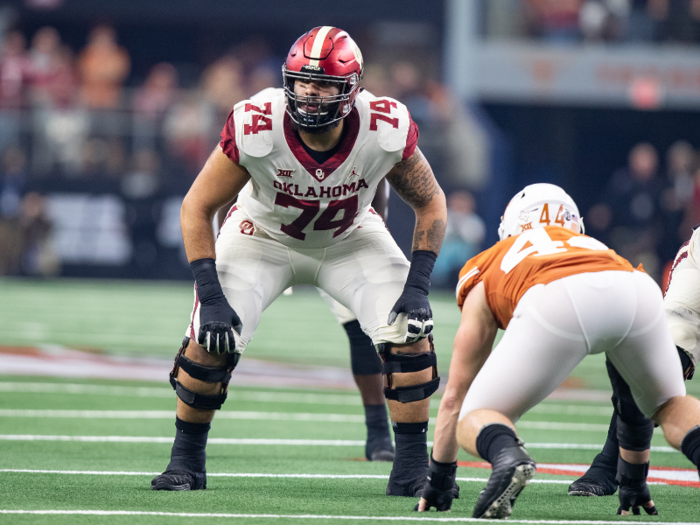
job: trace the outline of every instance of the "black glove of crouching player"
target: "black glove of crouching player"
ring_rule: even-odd
[[[457,462],[447,463],[437,462],[432,456],[432,451],[431,453],[429,469],[427,480],[422,492],[422,500],[426,500],[422,509],[420,501],[413,510],[415,511],[427,511],[434,506],[437,511],[450,511],[453,499],[459,498],[459,487],[456,483],[456,476]]]
[[[638,464],[632,464],[627,462],[620,457],[618,460],[618,471],[616,480],[619,484],[619,497],[620,505],[617,511],[618,516],[625,512],[627,516],[631,507],[633,515],[640,515],[640,505],[648,515],[658,515],[658,512],[651,498],[650,492],[646,480],[650,463]]]
[[[432,311],[428,299],[428,294],[430,286],[430,278],[437,256],[434,252],[423,250],[413,252],[411,265],[403,291],[401,295],[393,307],[388,318],[388,324],[393,325],[399,313],[403,312],[407,314],[408,326],[405,342],[410,343],[416,342],[430,334],[433,328]]]
[[[229,304],[224,295],[218,277],[214,259],[206,258],[194,261],[190,265],[197,287],[197,293],[200,303],[199,315],[200,325],[197,342],[209,352],[221,354],[227,352],[232,353],[235,349],[235,340],[233,330],[240,335],[242,328],[242,324],[240,318]]]
[[[676,346],[681,362],[683,370],[684,380],[688,380],[692,379],[695,371],[695,367],[691,358],[687,352],[679,346]]]

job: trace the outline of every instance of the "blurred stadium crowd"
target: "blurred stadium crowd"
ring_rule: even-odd
[[[37,191],[68,191],[72,188],[120,195],[125,204],[135,276],[159,277],[158,264],[169,258],[181,262],[173,253],[157,254],[161,244],[167,252],[180,245],[178,225],[178,197],[183,196],[217,141],[226,118],[234,104],[269,86],[281,86],[280,68],[284,58],[273,56],[265,42],[258,40],[244,41],[204,68],[198,77],[183,88],[176,66],[163,61],[152,66],[142,81],[131,85],[130,56],[134,51],[120,45],[115,29],[107,24],[93,27],[83,48],[75,51],[63,43],[58,30],[45,26],[28,36],[17,30],[8,32],[0,45],[0,253],[0,274],[21,275],[59,275],[59,258],[51,254],[51,211],[41,212],[43,201]],[[377,64],[366,67],[364,88],[403,100],[421,127],[423,151],[448,162],[437,162],[444,174],[459,163],[464,147],[443,139],[447,129],[459,135],[460,115],[444,86],[421,75],[416,64],[398,61],[387,68]],[[467,214],[468,220],[480,222],[473,213],[475,199],[463,190],[454,200],[455,214]],[[455,226],[453,237],[462,244],[483,238],[483,225],[475,231]],[[51,208],[84,207],[87,203],[72,201],[61,203],[59,199]],[[105,237],[118,246],[129,242],[113,231]]]
[[[527,37],[541,39],[553,43],[600,42],[669,42],[691,44],[700,42],[700,1],[696,0],[504,0],[489,2],[485,27],[488,35],[495,37]]]
[[[82,47],[68,46],[57,29],[48,25],[29,31],[9,27],[0,40],[0,275],[190,278],[182,251],[178,217],[181,199],[217,141],[222,126],[233,105],[264,88],[281,85],[280,67],[285,57],[274,53],[269,42],[259,37],[240,41],[215,60],[186,67],[166,61],[152,63],[142,71],[133,71],[132,64],[140,49],[123,46],[114,25],[93,25]],[[457,102],[445,86],[421,68],[426,62],[440,62],[440,47],[436,47],[426,61],[383,59],[367,62],[363,85],[372,92],[393,97],[405,103],[421,130],[420,144],[448,195],[450,219],[445,244],[433,274],[434,286],[451,287],[464,261],[481,250],[489,231],[477,213],[490,172],[488,146],[475,123],[479,110]],[[675,144],[662,150],[658,144],[640,143],[629,152],[629,163],[610,175],[605,189],[592,188],[594,205],[582,211],[588,231],[661,280],[666,266],[700,218],[700,155],[687,136],[674,136]],[[696,45],[700,39],[700,0],[506,0],[484,2],[480,31],[485,38],[527,38],[558,44],[597,42],[673,42]]]

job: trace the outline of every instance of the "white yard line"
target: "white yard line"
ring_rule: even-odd
[[[102,395],[112,397],[165,398],[175,399],[175,393],[171,387],[131,387],[107,386],[92,384],[52,383],[0,382],[0,392],[27,393],[48,393]],[[324,394],[312,394],[271,391],[240,391],[231,389],[228,395],[228,401],[235,400],[258,402],[339,405],[362,406],[360,395]]]
[[[174,415],[172,411],[122,410],[36,410],[14,409],[0,409],[0,417],[35,418],[65,418],[88,419],[172,419]],[[300,413],[253,411],[231,411],[223,410],[217,415],[217,419],[249,420],[335,422],[365,424],[365,415],[317,413]],[[573,423],[562,423],[543,421],[521,421],[516,424],[516,428],[535,430],[553,430],[579,432],[608,432],[609,425],[605,424]],[[434,420],[429,423],[434,425]]]
[[[106,436],[79,436],[57,435],[28,435],[0,435],[0,441],[48,441],[71,442],[80,442],[147,443],[163,443],[172,444],[174,437]],[[293,446],[365,446],[365,440],[321,440],[299,439],[267,439],[245,438],[208,438],[208,444],[229,445]],[[531,449],[588,450],[598,450],[603,446],[599,444],[541,443],[527,443],[526,448]],[[679,453],[674,448],[663,446],[651,446],[652,452]],[[428,446],[432,446],[432,442],[428,441]]]
[[[366,521],[368,522],[383,521],[474,522],[503,522],[503,520],[489,520],[472,518],[419,516],[363,516],[295,514],[286,515],[278,514],[244,514],[222,513],[192,513],[133,511],[111,510],[9,510],[0,509],[0,514],[17,515],[76,515],[99,516],[138,516],[169,517],[216,518],[227,518],[236,519],[249,518],[278,519],[292,519],[309,520],[313,519]],[[566,520],[528,520],[509,519],[508,523],[555,525],[619,525],[622,521]],[[657,525],[685,525],[696,524],[699,522],[669,522],[653,521]]]
[[[17,393],[48,393],[119,397],[156,398],[175,398],[175,394],[171,387],[129,387],[92,384],[25,382],[0,382],[0,392]],[[229,392],[229,403],[233,400],[267,403],[282,403],[361,406],[361,398],[357,395],[301,393],[272,391],[243,391],[232,388]],[[545,402],[532,408],[528,413],[547,414],[602,416],[608,417],[612,416],[612,407],[611,403],[575,404],[549,403]],[[440,401],[439,396],[431,399],[431,407],[438,408]]]
[[[250,478],[282,478],[305,479],[378,479],[385,480],[390,477],[387,475],[349,474],[345,475],[327,474],[281,474],[259,473],[211,473],[207,472],[207,477]],[[160,472],[100,471],[77,471],[18,469],[0,469],[0,473],[48,474],[73,475],[123,476],[155,476],[161,474]],[[470,482],[483,482],[487,481],[488,477],[479,478],[467,477],[458,477],[456,480]],[[543,480],[535,479],[530,483],[570,483],[574,480]]]
[[[35,418],[65,418],[88,419],[174,419],[174,411],[147,411],[91,410],[24,410],[0,409],[0,417]],[[288,421],[304,421],[350,423],[365,423],[365,415],[334,414],[324,413],[298,413],[247,411],[220,411],[215,418],[220,419],[247,420]]]
[[[259,473],[207,473],[207,477],[240,478],[266,478],[321,479],[388,479],[389,475],[349,474],[345,475],[327,474],[281,474]],[[41,474],[74,475],[119,476],[157,476],[162,472],[115,471],[91,471],[57,470],[17,469],[0,469],[0,473]],[[533,479],[529,483],[542,484],[570,484],[574,479]],[[457,477],[457,481],[485,483],[489,477]],[[684,480],[689,477],[688,473],[682,472],[677,476],[673,476],[672,472],[665,477],[674,480],[678,478]],[[662,482],[649,482],[650,485],[667,484]],[[654,472],[652,476],[657,477],[658,472]],[[690,481],[696,481],[693,477]]]

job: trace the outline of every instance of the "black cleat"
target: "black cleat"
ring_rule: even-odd
[[[617,490],[618,485],[615,479],[615,475],[603,469],[595,468],[590,468],[583,476],[572,483],[568,489],[568,495],[572,496],[595,497],[614,495]]]
[[[492,473],[485,488],[481,491],[474,510],[473,518],[505,519],[509,517],[516,499],[526,485],[536,472],[536,464],[521,445],[512,445],[504,448],[498,455],[492,465]]]
[[[391,439],[388,435],[384,438],[379,440],[367,441],[366,448],[366,457],[368,461],[387,462],[393,462],[395,454]]]
[[[393,449],[386,449],[382,448],[380,449],[375,449],[371,454],[368,460],[375,462],[393,462],[395,455]]]
[[[206,489],[206,473],[195,473],[184,470],[168,470],[163,473],[155,477],[151,482],[151,490],[184,491]]]

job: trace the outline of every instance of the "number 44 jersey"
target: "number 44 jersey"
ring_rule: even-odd
[[[559,226],[546,226],[527,230],[519,235],[506,238],[468,261],[461,270],[456,292],[458,305],[461,309],[470,290],[480,282],[484,282],[487,303],[500,328],[506,328],[519,301],[530,288],[538,284],[546,284],[567,276],[583,273],[606,271],[636,271],[629,262],[595,239]]]
[[[419,132],[405,106],[392,99],[375,97],[367,92],[358,94],[355,107],[344,119],[344,136],[335,154],[320,165],[305,150],[286,110],[285,90],[271,88],[235,105],[223,129],[221,147],[226,155],[249,172],[251,180],[239,197],[238,203],[254,223],[274,239],[292,248],[317,248],[329,246],[347,237],[362,221],[368,212],[378,184],[397,163],[411,156],[415,150]]]

